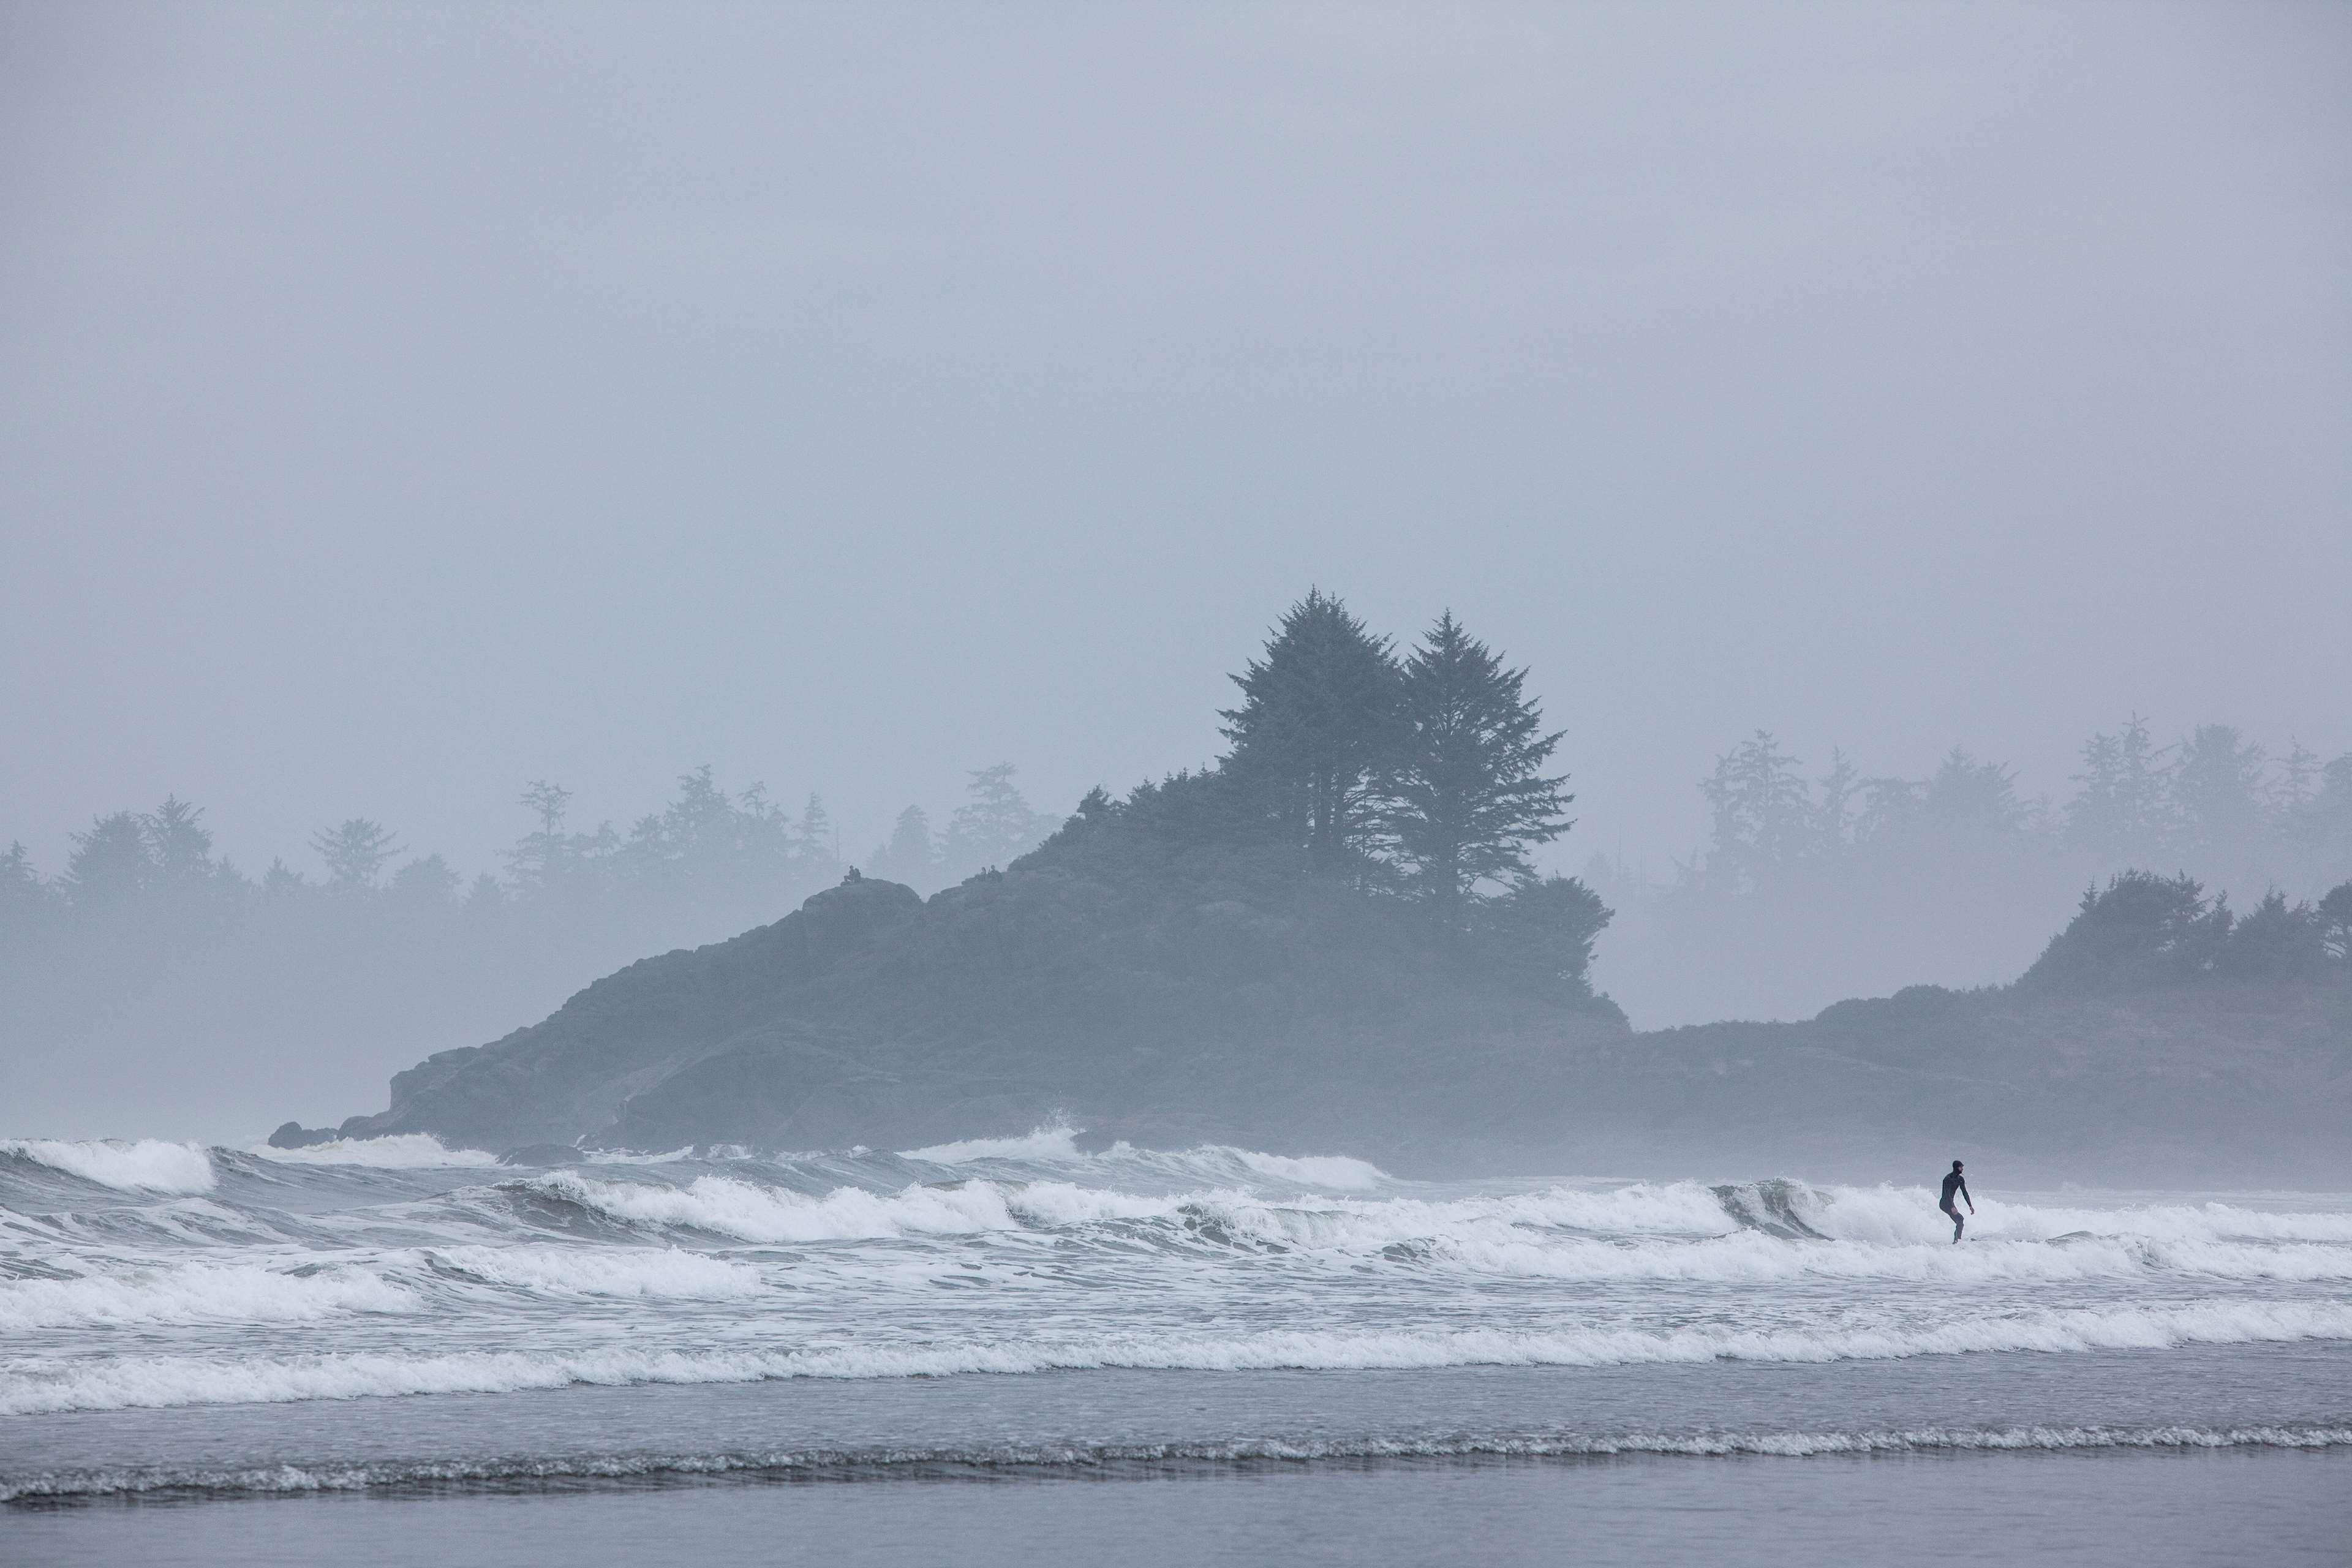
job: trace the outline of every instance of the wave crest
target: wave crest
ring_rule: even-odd
[[[108,1140],[77,1141],[0,1139],[0,1157],[9,1156],[120,1191],[188,1194],[212,1191],[217,1179],[205,1148],[194,1143],[145,1140],[131,1141]]]

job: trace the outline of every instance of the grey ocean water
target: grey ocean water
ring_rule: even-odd
[[[2352,1516],[2352,1194],[1983,1194],[1969,1242],[1955,1248],[1926,1188],[1566,1180],[1412,1183],[1349,1158],[1290,1159],[1229,1149],[1084,1152],[1060,1131],[901,1153],[641,1157],[553,1170],[506,1168],[416,1139],[276,1154],[163,1144],[0,1142],[0,1560],[89,1563],[652,1561],[688,1552],[764,1561],[1292,1560],[1301,1562],[2345,1561]]]

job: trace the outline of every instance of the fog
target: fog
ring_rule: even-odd
[[[0,847],[16,840],[0,1042],[11,1132],[237,1135],[379,1106],[391,1070],[526,1024],[628,960],[772,919],[856,863],[933,889],[1032,843],[1098,783],[1116,791],[1221,755],[1218,712],[1283,608],[1317,585],[1405,644],[1446,608],[1529,674],[1576,795],[1574,829],[1540,852],[1616,909],[1592,973],[1639,1026],[1807,1015],[1845,995],[2013,979],[2096,880],[2132,866],[2191,872],[2236,900],[2314,897],[2352,874],[2351,706],[2352,16],[2328,6],[1316,9],[17,6],[0,14]],[[161,858],[171,798],[250,883],[230,917],[157,858],[137,898],[104,915],[68,880],[78,840],[106,819]],[[2142,816],[2085,808],[2093,737],[2123,738],[2147,718]],[[387,832],[366,898],[328,903],[325,837],[355,821]],[[539,896],[558,865],[656,846],[595,897]],[[919,871],[877,856],[914,805],[940,843]],[[1828,812],[1818,780],[1852,759],[1851,812]],[[558,823],[522,804],[535,781],[571,791]],[[1793,763],[1738,773],[1759,728]]]

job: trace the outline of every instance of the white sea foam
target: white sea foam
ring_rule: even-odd
[[[902,1157],[935,1163],[961,1163],[982,1160],[1027,1160],[1072,1161],[1083,1159],[1074,1142],[1085,1130],[1058,1124],[1036,1129],[1020,1137],[964,1140],[904,1152]]]
[[[411,1293],[362,1268],[342,1267],[302,1276],[253,1265],[194,1265],[108,1270],[79,1278],[0,1282],[0,1327],[16,1330],[68,1326],[119,1326],[217,1321],[284,1322],[310,1321],[351,1312],[408,1312],[419,1304]]]
[[[2215,1239],[2242,1224],[2235,1215],[2208,1216],[2162,1236],[2076,1233],[2052,1243],[2031,1238],[2049,1223],[2011,1224],[1958,1248],[1939,1227],[1916,1239],[1864,1210],[1864,1241],[1833,1235],[1845,1210],[1833,1197],[1811,1196],[1820,1237],[1796,1240],[1737,1226],[1708,1189],[1682,1185],[1596,1193],[1570,1189],[1440,1200],[1303,1196],[1275,1201],[1238,1189],[1142,1195],[1062,1182],[971,1181],[882,1193],[845,1186],[817,1196],[727,1176],[704,1175],[683,1186],[611,1181],[564,1171],[527,1184],[634,1226],[694,1231],[761,1244],[800,1244],[1079,1228],[1108,1222],[1160,1222],[1168,1246],[1249,1247],[1336,1255],[1407,1268],[1573,1281],[1679,1281],[1729,1284],[1839,1279],[1941,1284],[2132,1279],[2163,1272],[2234,1280],[2352,1280],[2352,1246]],[[1124,1247],[1130,1232],[1107,1238]]]
[[[356,1140],[341,1140],[289,1150],[257,1144],[247,1152],[255,1155],[286,1164],[350,1165],[395,1169],[496,1166],[499,1162],[495,1154],[473,1149],[449,1149],[431,1134],[412,1133]]]
[[[1347,1156],[1318,1156],[1290,1157],[1244,1151],[1235,1151],[1243,1163],[1255,1172],[1276,1180],[1339,1190],[1369,1190],[1378,1187],[1389,1179],[1370,1163]]]
[[[1170,1203],[1055,1183],[1002,1184],[974,1181],[946,1186],[911,1186],[888,1194],[846,1186],[817,1197],[725,1176],[703,1175],[684,1187],[603,1180],[563,1171],[535,1179],[528,1184],[630,1224],[688,1228],[763,1244],[813,1243],[929,1235],[961,1235],[1165,1213]]]
[[[739,1300],[760,1294],[765,1288],[756,1268],[677,1248],[603,1248],[523,1245],[493,1247],[472,1245],[436,1248],[431,1256],[441,1267],[488,1282],[556,1295],[693,1300]]]
[[[0,1139],[0,1155],[12,1154],[116,1190],[181,1194],[208,1192],[215,1185],[215,1173],[205,1148],[194,1143],[156,1141],[70,1141]]]
[[[1232,1333],[1132,1333],[1008,1340],[689,1352],[602,1348],[569,1352],[359,1352],[292,1357],[128,1355],[30,1370],[20,1363],[0,1363],[0,1414],[298,1401],[458,1392],[503,1392],[577,1384],[704,1384],[798,1377],[856,1379],[1126,1368],[1160,1370],[1401,1370],[1465,1366],[1601,1366],[1714,1362],[1821,1363],[1992,1352],[2063,1352],[2352,1338],[2352,1303],[2228,1301],[2190,1306],[2019,1313],[1911,1329],[1859,1325],[1762,1330],[1697,1325],[1665,1331],[1598,1327],[1548,1331],[1302,1331]]]
[[[2135,1204],[2093,1208],[1987,1198],[1968,1219],[1968,1237],[2050,1240],[2080,1234],[2142,1236],[2155,1239],[2259,1240],[2352,1243],[2352,1210],[2265,1211],[2218,1202],[2197,1204]],[[1890,1186],[1812,1188],[1787,1183],[1793,1210],[1809,1223],[1844,1238],[1921,1245],[1950,1238],[1949,1222],[1938,1216],[1930,1190]]]

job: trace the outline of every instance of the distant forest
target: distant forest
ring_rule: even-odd
[[[1223,714],[1230,751],[1208,768],[1143,785],[1118,800],[1097,789],[1067,816],[1033,807],[1006,763],[973,771],[965,800],[938,819],[911,805],[869,853],[846,855],[820,799],[788,811],[758,785],[730,792],[706,766],[681,775],[676,797],[626,827],[574,823],[563,784],[530,780],[514,801],[520,831],[502,868],[472,876],[402,843],[394,826],[356,817],[320,827],[311,865],[246,872],[215,855],[205,807],[177,799],[94,817],[55,878],[43,878],[19,843],[0,857],[0,969],[12,1033],[58,1040],[114,1037],[341,1040],[405,1051],[473,1041],[537,1016],[594,976],[650,952],[718,939],[778,917],[851,868],[929,891],[1012,863],[1054,839],[1048,863],[1086,866],[1108,823],[1129,862],[1150,847],[1213,851],[1253,875],[1316,877],[1423,910],[1434,924],[1466,931],[1531,920],[1570,946],[1577,984],[1602,927],[1612,931],[1597,978],[1642,1023],[1734,1016],[1806,1016],[1836,998],[1925,981],[1966,985],[2017,977],[2085,894],[2127,870],[2160,875],[2211,924],[2234,920],[2231,906],[2317,926],[2316,900],[2352,877],[2352,753],[2326,762],[2296,744],[2273,753],[2228,725],[2203,724],[2164,744],[2139,717],[2085,742],[2073,795],[2062,803],[2020,795],[2011,769],[1957,749],[1924,781],[1871,775],[1841,752],[1811,769],[1762,731],[1729,749],[1699,784],[1713,820],[1706,845],[1661,876],[1603,855],[1562,854],[1572,795],[1525,678],[1448,616],[1404,651],[1318,592],[1291,606]],[[1536,875],[1538,859],[1583,866],[1577,880]]]
[[[2228,724],[2205,723],[2161,744],[2146,719],[2137,716],[2084,742],[2071,795],[2062,802],[2021,795],[2012,769],[1955,747],[1926,780],[1869,775],[1843,751],[1811,770],[1763,731],[1725,752],[1701,784],[1712,826],[1703,849],[1661,873],[1601,853],[1588,858],[1582,875],[1620,913],[1605,979],[1637,1017],[1679,1022],[1722,1016],[1806,1016],[1843,995],[1884,994],[1916,981],[1967,985],[2009,981],[2021,973],[2084,893],[2126,871],[2188,879],[2221,925],[2273,896],[2298,919],[2313,919],[2317,900],[2352,877],[2352,752],[2326,761],[2297,743],[2276,752]]]

